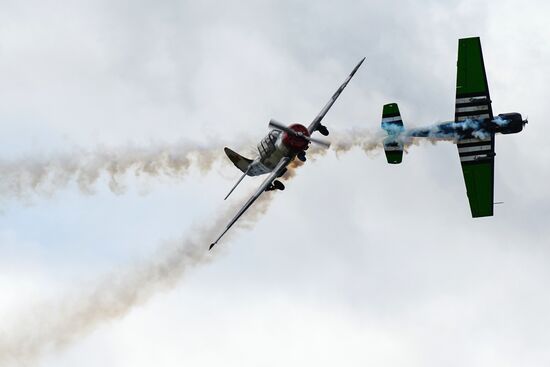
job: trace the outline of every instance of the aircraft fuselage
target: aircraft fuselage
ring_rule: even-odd
[[[283,157],[289,157],[292,161],[298,153],[304,151],[308,148],[309,142],[303,139],[298,138],[274,128],[261,140],[257,147],[259,155],[250,165],[248,171],[248,176],[257,176],[271,172],[277,165]],[[298,124],[293,124],[288,126],[293,130],[309,135],[305,126]]]

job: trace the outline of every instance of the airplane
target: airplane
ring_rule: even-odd
[[[500,114],[495,118],[493,113],[480,41],[479,37],[459,39],[457,69],[455,111],[455,117],[453,122],[437,125],[444,134],[446,129],[453,130],[457,146],[471,212],[473,218],[493,216],[493,206],[502,202],[494,203],[494,167],[495,147],[495,133],[512,134],[521,132],[528,119],[523,120],[521,114],[516,112]],[[403,141],[400,137],[404,127],[397,103],[391,103],[383,106],[382,119],[382,128],[389,134],[383,142],[387,163],[392,164],[401,164],[403,154]],[[425,137],[430,135],[429,129],[415,129],[411,137]]]
[[[210,251],[224,235],[245,212],[265,191],[285,190],[284,184],[277,179],[286,173],[288,165],[297,157],[301,162],[306,162],[306,152],[311,142],[327,148],[331,145],[327,142],[310,136],[316,131],[327,137],[329,132],[326,126],[322,125],[322,120],[359,68],[366,58],[362,58],[344,82],[336,91],[319,113],[307,127],[297,123],[287,126],[273,119],[269,121],[270,132],[258,143],[258,156],[254,159],[245,158],[227,147],[223,149],[228,157],[243,174],[229,192],[224,200],[228,198],[245,176],[256,176],[269,174],[260,186],[231,220],[216,240],[209,246]]]

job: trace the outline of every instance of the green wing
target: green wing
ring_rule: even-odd
[[[485,119],[493,119],[493,115],[480,41],[479,37],[460,39],[458,49],[455,121],[459,122],[468,119],[480,120]],[[495,140],[493,134],[485,139],[466,139],[458,141],[457,145],[471,211],[473,217],[493,216],[494,190],[494,148]]]

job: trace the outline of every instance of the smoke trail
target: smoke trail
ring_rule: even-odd
[[[162,144],[148,147],[129,146],[117,149],[104,147],[93,151],[80,150],[68,153],[51,156],[29,157],[12,161],[0,161],[0,199],[27,199],[33,194],[49,196],[74,183],[82,193],[93,195],[96,183],[106,177],[109,189],[116,194],[122,194],[127,190],[123,180],[130,174],[139,177],[158,177],[183,178],[191,169],[197,169],[203,172],[209,171],[217,160],[222,157],[221,149],[189,142],[181,142],[171,145]],[[355,129],[331,135],[332,150],[339,154],[344,153],[356,146],[369,155],[382,149],[384,139],[388,134],[398,137],[406,147],[418,143],[415,137],[424,137],[433,143],[442,140],[456,140],[467,131],[481,137],[486,132],[479,122],[468,120],[460,123],[448,122],[436,124],[428,127],[396,131],[393,125],[384,126],[387,134],[381,130],[374,132],[364,129]],[[311,146],[308,152],[309,158],[326,153],[316,146]],[[238,144],[242,147],[248,144]]]
[[[374,132],[367,129],[351,129],[351,130],[339,132],[331,132],[330,139],[331,144],[329,150],[314,144],[310,145],[307,151],[307,156],[308,160],[314,161],[318,158],[325,155],[330,151],[334,152],[338,156],[346,153],[355,148],[359,148],[365,153],[370,156],[376,154],[383,149],[383,142],[387,135],[385,132],[381,131]]]
[[[423,137],[435,140],[449,140],[456,141],[467,136],[469,136],[480,139],[486,139],[490,137],[489,125],[483,121],[467,119],[459,122],[452,121],[439,123],[425,128],[414,128],[406,130],[403,133],[405,137]]]
[[[462,139],[476,138],[481,139],[487,139],[496,131],[510,124],[512,121],[498,116],[492,120],[479,120],[467,119],[463,121],[451,121],[435,123],[426,127],[416,128],[404,128],[403,126],[391,123],[382,123],[382,129],[375,131],[364,129],[353,129],[348,131],[332,133],[330,151],[334,151],[337,156],[354,148],[360,148],[369,156],[375,155],[383,150],[385,143],[398,142],[406,153],[411,146],[426,143],[436,144],[442,141],[449,141],[455,143]],[[328,150],[322,148],[316,145],[311,145],[307,152],[307,157],[313,160],[326,154]]]
[[[331,150],[335,151],[338,154],[346,153],[353,148],[359,148],[364,151],[367,155],[371,155],[383,148],[383,140],[387,135],[382,131],[378,131],[374,132],[367,129],[353,129],[346,132],[336,133],[332,139]]]
[[[389,136],[393,137],[399,140],[406,146],[414,144],[414,138],[425,138],[433,143],[440,141],[451,141],[456,142],[459,140],[467,138],[488,139],[498,126],[498,129],[509,124],[510,120],[504,119],[500,116],[492,120],[482,119],[484,120],[468,119],[461,121],[452,121],[442,122],[425,127],[417,128],[410,128],[406,129],[402,126],[390,123],[382,123],[382,128],[387,132]]]
[[[212,148],[212,143],[207,146],[183,141],[172,145],[160,144],[148,147],[129,146],[122,148],[101,147],[93,151],[80,150],[52,156],[31,157],[10,161],[0,161],[0,199],[27,199],[33,194],[50,196],[72,184],[76,185],[82,193],[93,195],[96,183],[106,177],[109,189],[116,194],[122,194],[127,190],[123,180],[130,174],[139,177],[161,177],[182,178],[192,169],[197,169],[203,172],[209,171],[218,158],[223,157],[219,148]],[[374,133],[364,129],[355,129],[331,135],[332,149],[338,154],[347,152],[354,147],[359,147],[369,155],[383,147],[384,132],[380,131]],[[425,136],[430,140],[449,140],[456,137],[461,123],[441,123],[422,129],[410,129],[400,133],[399,137],[405,141],[405,145],[413,144],[413,137]],[[309,157],[322,152],[315,145],[308,150]],[[396,135],[390,126],[385,129],[391,134]],[[240,143],[241,147],[249,145]]]
[[[190,232],[196,235],[186,236],[177,241],[167,242],[150,260],[131,266],[124,270],[106,276],[92,287],[83,292],[46,305],[35,305],[30,312],[20,319],[9,329],[4,329],[0,336],[0,365],[26,365],[45,353],[59,350],[92,331],[104,322],[122,317],[135,306],[144,303],[157,293],[174,287],[187,271],[196,266],[208,263],[215,257],[216,251],[208,252],[208,245],[242,203],[239,202],[229,208],[209,225],[205,227],[193,227]],[[243,228],[254,223],[266,212],[273,197],[273,192],[267,192],[259,198],[255,204],[241,219],[235,226]],[[224,239],[227,240],[235,230]],[[7,324],[3,320],[3,328]]]
[[[219,148],[212,148],[212,143],[208,146],[186,142],[181,142],[171,145],[163,144],[147,147],[141,147],[129,146],[117,149],[109,148],[101,148],[94,151],[87,151],[81,150],[49,157],[31,157],[10,161],[0,161],[0,199],[14,198],[21,199],[26,199],[32,194],[44,195],[49,196],[71,184],[76,184],[82,193],[93,194],[95,183],[103,177],[108,178],[108,187],[114,194],[123,194],[126,188],[123,182],[125,176],[132,174],[139,177],[154,177],[163,176],[177,178],[183,177],[192,169],[197,169],[203,172],[210,170],[215,161],[221,157]]]
[[[172,145],[163,144],[149,147],[128,146],[122,149],[102,148],[95,151],[78,151],[49,157],[29,158],[12,161],[0,161],[0,199],[14,198],[25,199],[34,194],[49,196],[71,184],[76,184],[82,193],[92,194],[96,183],[103,177],[108,178],[108,187],[115,194],[125,193],[124,177],[132,173],[136,176],[155,177],[162,176],[180,178],[186,175],[191,169],[196,168],[203,172],[210,170],[215,161],[221,157],[220,149],[188,142],[180,142]],[[489,137],[494,126],[504,127],[509,121],[498,117],[492,121],[481,121],[468,119],[461,122],[454,121],[437,123],[424,128],[405,128],[389,123],[382,124],[385,133],[381,130],[374,132],[364,129],[355,129],[331,135],[332,148],[337,154],[344,153],[357,146],[369,155],[383,148],[384,139],[390,136],[400,141],[405,148],[420,142],[417,138],[421,137],[432,143],[445,140],[455,141],[468,136],[482,139]],[[323,153],[317,146],[312,146],[307,153],[312,157]],[[242,147],[247,144],[238,144]]]
[[[45,353],[57,351],[66,347],[79,338],[88,334],[101,324],[125,316],[133,307],[144,303],[157,293],[174,287],[189,270],[196,266],[208,263],[215,258],[216,251],[208,252],[208,245],[243,203],[238,201],[207,226],[191,228],[192,235],[183,237],[179,240],[165,243],[150,260],[135,264],[121,271],[109,274],[87,289],[52,303],[34,305],[13,322],[12,328],[3,321],[0,333],[0,365],[28,365]],[[10,173],[16,178],[2,181],[2,193],[14,192],[22,194],[48,182],[56,189],[66,186],[73,179],[85,193],[101,174],[108,172],[111,176],[111,189],[118,187],[117,177],[132,170],[135,174],[181,176],[193,165],[209,170],[220,149],[206,149],[195,146],[182,145],[175,149],[125,149],[115,154],[105,153],[88,155],[66,156],[56,160],[30,161],[16,167],[2,166],[4,174]],[[249,228],[267,211],[275,192],[265,192],[225,237],[225,243],[240,228]],[[334,146],[336,151],[345,152],[355,145],[368,147],[357,133],[342,135]],[[288,180],[293,178],[302,162],[295,160],[289,166],[284,178]],[[324,154],[323,150],[312,149],[311,154]],[[189,157],[194,154],[205,154],[207,157]]]
[[[144,303],[158,292],[172,288],[190,268],[210,262],[217,253],[207,251],[208,245],[242,204],[240,200],[207,226],[194,228],[190,231],[195,234],[167,243],[148,261],[136,264],[122,271],[110,274],[84,292],[58,302],[42,305],[18,320],[12,329],[4,329],[0,336],[0,365],[23,365],[31,362],[44,353],[59,350],[92,331],[103,322],[119,318],[127,314],[134,306]],[[14,193],[22,196],[49,183],[53,191],[65,186],[72,181],[76,181],[82,191],[87,192],[103,173],[110,176],[110,189],[120,194],[119,176],[132,172],[136,175],[151,175],[183,176],[192,167],[208,170],[219,155],[219,150],[186,144],[181,144],[170,148],[144,149],[127,149],[113,153],[80,154],[42,161],[33,160],[25,161],[20,165],[0,163],[0,168],[10,179],[0,178],[0,194]],[[382,150],[386,133],[366,130],[352,130],[348,132],[333,134],[331,150],[339,154],[356,147],[368,154]],[[251,227],[268,208],[275,192],[268,192],[263,194],[236,225],[234,229]],[[328,151],[313,145],[308,151],[308,158],[314,160]],[[303,164],[296,159],[289,167],[284,179],[294,178],[296,168]],[[229,239],[236,231],[232,230],[224,239]]]
[[[448,141],[456,143],[458,141],[465,138],[472,138],[485,139],[489,138],[496,127],[500,128],[508,125],[511,120],[504,119],[498,115],[494,120],[476,120],[468,119],[457,122],[453,121],[441,122],[420,128],[410,128],[406,129],[402,126],[390,123],[383,123],[381,130],[373,131],[366,129],[353,129],[348,131],[332,133],[330,151],[334,151],[337,156],[341,154],[346,153],[353,148],[358,148],[364,151],[369,156],[374,155],[380,152],[384,149],[384,143],[393,140],[400,142],[406,152],[410,146],[425,143],[435,144],[441,141]],[[326,154],[328,150],[316,145],[311,145],[307,152],[307,157],[313,160]]]
[[[208,251],[208,245],[243,203],[238,201],[207,226],[198,226],[191,229],[192,235],[183,237],[179,240],[165,243],[158,252],[147,261],[133,265],[122,271],[110,274],[85,291],[59,301],[43,305],[36,305],[9,329],[4,328],[0,334],[0,365],[27,365],[45,353],[59,350],[92,331],[102,323],[124,316],[134,307],[145,302],[157,293],[174,287],[191,268],[210,262],[215,258],[216,251]],[[243,216],[232,231],[225,236],[225,242],[235,234],[235,228],[250,228],[267,211],[275,192],[265,192]],[[296,161],[289,165],[285,178],[290,179],[295,176],[297,167],[301,166],[302,162]]]

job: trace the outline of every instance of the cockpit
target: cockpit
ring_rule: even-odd
[[[269,133],[258,145],[258,149],[261,157],[263,158],[270,155],[276,148],[276,143],[281,133],[281,131],[277,130],[273,130],[269,132]]]

